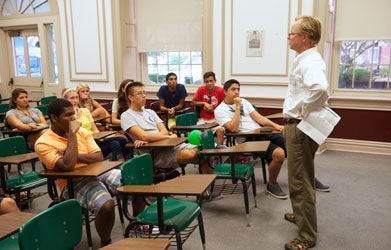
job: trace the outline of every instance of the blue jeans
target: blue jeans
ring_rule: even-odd
[[[104,140],[97,143],[98,145],[101,149],[103,156],[105,157],[111,153],[112,153],[112,160],[126,159],[125,158],[125,157],[127,150],[125,146],[127,144],[127,140],[124,137],[120,136],[115,136],[113,137],[108,137],[104,139]]]

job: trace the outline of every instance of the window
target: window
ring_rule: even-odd
[[[202,82],[202,55],[201,51],[192,51],[188,52],[146,52],[147,60],[147,64],[148,84],[160,84],[165,83],[165,77],[169,72],[173,72],[177,74],[178,78],[178,83],[187,84],[200,85]]]
[[[59,83],[58,78],[58,69],[57,65],[56,48],[54,30],[54,25],[52,24],[47,24],[46,26],[48,51],[49,55],[48,59],[49,63],[50,82],[55,83]]]
[[[338,89],[364,90],[391,91],[391,40],[372,40],[370,41],[343,41],[339,42],[340,54],[339,66]]]
[[[38,36],[32,35],[18,35],[11,37],[14,56],[15,70],[15,76],[25,76],[40,77],[42,73],[41,64],[41,51]]]

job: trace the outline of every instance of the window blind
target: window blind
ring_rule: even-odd
[[[198,51],[202,50],[202,27],[203,5],[203,0],[135,0],[135,7],[137,46],[138,52],[161,51]]]
[[[335,36],[335,40],[339,41],[344,40],[386,40],[391,39],[391,0],[336,0],[336,15]]]

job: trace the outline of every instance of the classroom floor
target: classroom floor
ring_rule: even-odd
[[[315,249],[357,249],[391,249],[391,243],[390,239],[391,231],[391,156],[331,151],[328,151],[316,156],[316,175],[323,183],[331,186],[331,193],[317,192],[318,234],[318,241]],[[285,243],[293,239],[296,235],[296,226],[282,219],[285,212],[291,212],[290,200],[279,200],[265,193],[265,187],[263,183],[260,165],[256,165],[257,191],[257,208],[254,207],[254,202],[251,190],[249,192],[251,227],[247,227],[242,194],[224,195],[222,199],[204,203],[202,209],[205,227],[207,249],[213,250],[260,249],[283,249]],[[198,228],[184,244],[184,250],[190,250],[202,249]],[[50,198],[46,195],[33,200],[32,207],[24,211],[40,212],[50,204]],[[279,183],[284,191],[288,193],[287,176],[287,167],[285,162],[279,176]],[[112,240],[116,241],[123,238],[118,216],[112,234]],[[92,223],[92,233],[94,249],[100,248],[100,240]],[[88,248],[84,227],[82,242],[74,249],[79,250]],[[188,173],[195,173],[199,170],[195,167],[190,165],[186,168]],[[45,188],[41,188],[36,191],[45,191]],[[176,249],[175,246],[168,249]]]

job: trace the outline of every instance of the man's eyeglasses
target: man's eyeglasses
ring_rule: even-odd
[[[301,34],[297,32],[290,32],[292,33],[288,33],[288,37],[293,36],[291,35]]]
[[[141,92],[134,93],[131,95],[136,96],[145,96],[146,95],[146,91],[139,91]]]

